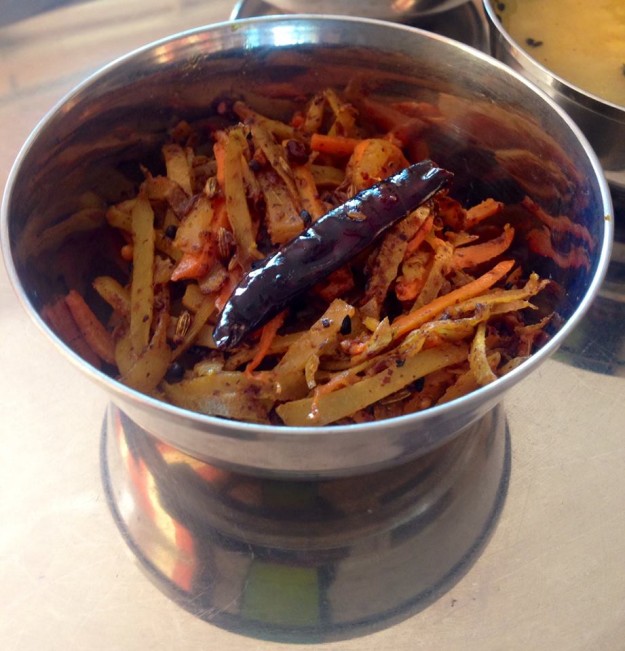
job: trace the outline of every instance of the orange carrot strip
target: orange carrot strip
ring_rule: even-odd
[[[65,300],[73,318],[87,343],[90,347],[100,358],[108,363],[115,364],[115,347],[112,335],[105,328],[78,292],[74,290],[70,290]]]
[[[171,281],[177,281],[187,279],[195,279],[202,278],[209,270],[215,258],[215,248],[212,242],[208,240],[199,252],[185,252],[177,264],[171,275]]]
[[[486,242],[456,248],[453,255],[452,261],[455,268],[460,269],[475,266],[492,259],[506,251],[510,246],[514,238],[515,231],[510,225],[506,224],[502,233],[498,236]]]
[[[100,368],[100,360],[88,344],[79,329],[63,297],[45,306],[42,310],[42,316],[44,320],[69,347],[91,364],[97,368]]]
[[[440,314],[450,306],[477,296],[487,290],[509,272],[515,264],[514,260],[506,260],[501,262],[480,277],[444,295],[438,297],[429,303],[409,313],[396,318],[392,325],[394,336],[399,337],[422,325]]]
[[[313,133],[311,137],[310,146],[313,151],[339,156],[350,156],[360,141],[359,139],[341,136]]]
[[[240,267],[237,267],[229,272],[227,278],[218,295],[215,301],[215,307],[218,313],[222,311],[230,296],[243,275]]]
[[[286,310],[275,316],[263,326],[257,350],[252,360],[246,365],[245,373],[250,374],[260,365],[270,349],[271,345],[284,321],[286,314]]]
[[[434,222],[434,217],[430,213],[411,240],[408,243],[404,255],[404,259],[405,259],[418,250],[428,234],[431,232]]]
[[[353,384],[362,379],[355,373],[350,373],[349,370],[337,374],[324,384],[316,386],[313,393],[313,398],[310,411],[313,415],[319,412],[319,401],[322,397],[331,393],[337,390]]]
[[[501,212],[504,204],[491,198],[489,198],[470,208],[466,211],[465,226],[467,230],[473,227],[482,221]]]

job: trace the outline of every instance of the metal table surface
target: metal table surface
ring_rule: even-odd
[[[213,492],[197,484],[193,498],[200,498],[201,524],[211,531],[205,550],[193,557],[205,563],[201,594],[185,589],[185,575],[168,568],[172,549],[149,549],[147,526],[166,533],[167,522],[140,519],[148,511],[136,500],[131,514],[122,498],[136,490],[118,464],[129,444],[152,471],[150,476],[161,493],[174,480],[173,465],[161,465],[167,454],[107,411],[108,398],[54,351],[19,306],[3,268],[0,274],[0,394],[2,401],[0,473],[0,637],[2,649],[232,649],[302,648],[297,641],[333,651],[368,650],[625,650],[625,435],[624,245],[617,240],[611,269],[602,294],[561,352],[510,393],[478,434],[443,455],[448,473],[434,482],[436,497],[401,477],[426,476],[423,464],[363,484],[344,482],[290,492],[283,487],[212,475]],[[4,187],[13,159],[34,125],[57,100],[95,68],[133,48],[176,31],[229,18],[233,4],[220,0],[99,0],[61,8],[0,26],[0,185]],[[295,518],[282,533],[279,525],[293,515],[287,499],[313,511],[318,523],[309,531]],[[279,513],[253,510],[255,495],[270,495]],[[306,617],[292,602],[308,598]],[[192,461],[176,458],[178,468],[193,468]],[[438,511],[441,495],[449,501]],[[479,449],[489,451],[475,462]],[[301,634],[280,636],[287,629]]]

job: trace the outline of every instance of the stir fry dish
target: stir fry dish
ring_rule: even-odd
[[[382,102],[328,89],[301,103],[287,120],[266,116],[242,100],[221,100],[207,119],[179,123],[169,131],[158,160],[137,166],[141,175],[122,200],[105,205],[100,197],[86,195],[83,208],[44,230],[38,238],[39,251],[49,250],[64,279],[64,290],[44,307],[41,314],[55,332],[84,359],[130,387],[183,408],[228,419],[293,426],[358,423],[409,414],[453,400],[496,380],[526,360],[560,324],[550,297],[562,290],[555,281],[528,267],[528,252],[562,268],[587,269],[592,238],[585,228],[563,215],[551,214],[527,196],[513,206],[494,195],[468,207],[453,197],[454,173],[437,165],[420,134],[424,126],[441,119],[436,105],[420,101]],[[108,264],[76,264],[76,242],[95,247]]]

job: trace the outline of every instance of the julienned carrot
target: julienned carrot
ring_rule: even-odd
[[[353,152],[355,148],[361,141],[359,139],[341,136],[315,133],[311,136],[310,146],[312,150],[337,156],[350,156]]]
[[[225,200],[221,197],[217,196],[219,197],[215,197],[213,206],[214,210],[214,216],[213,220],[215,231],[217,231],[221,228],[228,228],[228,217]]]
[[[181,256],[176,265],[171,277],[172,282],[185,279],[200,279],[208,272],[216,260],[219,253],[219,240],[210,239],[205,242],[203,247],[198,251],[185,251]],[[225,202],[222,197],[214,197],[212,201],[213,216],[210,222],[210,227],[213,233],[216,233],[218,238],[222,229],[229,229],[228,220],[228,215]]]
[[[434,218],[432,214],[430,214],[419,228],[417,232],[407,244],[404,256],[406,258],[417,251],[427,236],[433,228]]]
[[[199,252],[185,252],[177,264],[171,275],[171,281],[177,281],[187,279],[198,279],[203,277],[209,270],[215,258],[215,248],[212,242],[208,240]]]
[[[271,345],[284,321],[286,314],[286,310],[275,316],[263,326],[257,350],[252,360],[246,366],[245,372],[250,374],[260,365],[270,349]]]
[[[242,276],[242,272],[240,267],[236,267],[228,273],[227,278],[218,295],[215,301],[215,308],[220,314]]]
[[[488,241],[482,243],[466,246],[456,248],[452,258],[454,267],[458,269],[463,269],[477,265],[491,260],[506,251],[510,246],[514,238],[515,231],[510,225],[506,224],[502,233],[498,236]]]
[[[91,364],[98,368],[101,366],[99,358],[91,348],[80,331],[63,297],[61,297],[52,303],[46,305],[42,310],[42,317],[49,325],[69,347]]]
[[[440,314],[449,307],[455,304],[479,295],[491,287],[508,273],[515,264],[514,260],[506,260],[501,262],[480,277],[444,295],[438,297],[429,303],[414,311],[398,317],[392,324],[394,336],[399,337],[422,325]]]
[[[465,228],[469,229],[486,219],[499,213],[503,208],[503,203],[492,198],[487,198],[487,199],[476,205],[470,208],[466,211],[465,224]]]
[[[79,293],[73,289],[65,296],[65,302],[70,311],[72,316],[85,340],[90,347],[100,358],[108,363],[115,364],[115,346],[112,335],[105,328]]]

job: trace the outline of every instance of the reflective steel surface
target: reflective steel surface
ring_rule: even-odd
[[[151,437],[114,407],[109,409],[102,436],[102,475],[107,500],[120,531],[149,577],[170,597],[195,616],[238,633],[268,640],[311,642],[355,637],[385,628],[424,609],[451,588],[465,574],[486,545],[504,503],[510,468],[510,442],[502,408],[494,409],[460,437],[427,456],[394,469],[347,479],[296,482],[249,477],[202,463]]]
[[[439,15],[438,11],[432,15],[422,14],[416,16],[408,14],[398,19],[399,22],[431,31],[454,39],[488,53],[488,30],[481,7],[475,2],[451,0],[447,2],[437,3],[444,11]],[[265,0],[239,0],[234,6],[230,14],[230,19],[239,19],[257,16],[264,16],[281,13],[279,3],[266,2]],[[330,13],[344,13],[349,16],[347,9],[349,2],[336,7]],[[412,3],[398,2],[393,3],[400,12],[404,4],[410,9]],[[308,11],[319,13],[319,6],[315,3]],[[376,3],[379,8],[381,3]]]
[[[267,5],[267,10],[295,13],[317,13],[324,14],[357,15],[364,17],[405,22],[417,17],[448,11],[468,2],[468,0],[320,0],[314,3],[307,2],[303,0],[271,0]]]
[[[582,368],[609,375],[625,376],[625,200],[618,189],[614,190],[614,202],[616,219],[615,241],[607,274],[599,293],[581,324],[567,339],[562,347],[557,353],[558,357]]]
[[[468,485],[465,498],[450,489],[450,505],[470,504],[475,519],[459,518],[468,528],[452,541],[437,536],[427,551],[441,551],[432,567],[439,571],[457,555],[481,529],[485,535],[466,561],[430,599],[417,596],[429,578],[417,570],[427,530],[445,526],[436,519],[419,521],[412,500],[419,504],[419,482],[410,483],[411,470],[388,481],[403,488],[375,506],[385,517],[367,529],[366,497],[350,491],[315,505],[305,489],[293,496],[316,521],[297,522],[287,537],[258,537],[257,522],[295,521],[288,504],[272,494],[273,511],[247,509],[267,480],[246,483],[240,476],[197,478],[184,455],[164,463],[136,430],[125,428],[114,446],[107,396],[52,350],[19,304],[0,265],[0,395],[2,399],[0,474],[0,641],[10,651],[86,649],[163,650],[227,649],[231,651],[302,649],[302,643],[275,641],[290,617],[290,634],[302,637],[302,615],[293,627],[293,610],[284,606],[288,596],[308,594],[308,621],[329,622],[329,604],[348,602],[339,577],[299,568],[288,592],[275,603],[261,592],[242,599],[229,577],[248,577],[242,585],[271,586],[284,559],[317,558],[317,569],[353,559],[352,574],[366,579],[351,613],[338,608],[344,622],[349,616],[385,612],[373,627],[329,628],[327,643],[312,637],[310,647],[327,651],[522,651],[547,648],[556,651],[620,651],[625,637],[625,573],[622,569],[625,529],[622,507],[625,496],[625,334],[624,237],[625,212],[617,204],[615,248],[601,294],[556,356],[507,394],[497,418],[508,425],[510,450],[510,477],[503,474],[506,439],[499,433],[494,438],[488,476]],[[165,34],[228,17],[232,3],[189,0],[100,0],[49,13],[0,29],[0,186],[4,184],[19,147],[48,108],[87,74],[114,57]],[[185,557],[207,561],[193,586],[221,585],[231,592],[202,595],[192,590],[166,590],[170,576],[187,586],[184,570],[176,573],[166,564],[184,544],[184,533],[172,546],[172,514],[185,523],[198,522],[213,533],[206,548],[219,550],[218,562],[209,564],[210,551]],[[123,440],[134,442],[133,459],[150,459],[152,476],[169,490],[154,489],[143,502],[134,479],[119,471]],[[146,542],[155,531],[153,520],[138,521],[156,495],[168,509],[155,530],[166,533],[149,550]],[[336,521],[346,526],[324,537],[330,504],[355,506],[360,517]],[[378,604],[366,603],[373,576],[386,576],[378,558],[389,564],[391,581],[373,589]],[[177,477],[170,465],[186,473],[175,504],[164,501]],[[456,488],[479,466],[455,465]],[[320,544],[300,556],[303,528]],[[204,514],[195,507],[201,493],[219,507]],[[350,549],[347,558],[321,557],[324,549]],[[401,517],[413,525],[399,536]],[[484,502],[479,503],[476,486],[486,489]],[[494,507],[493,527],[487,521],[488,510]],[[372,492],[374,499],[384,493],[379,485]],[[406,582],[397,568],[406,567]]]

